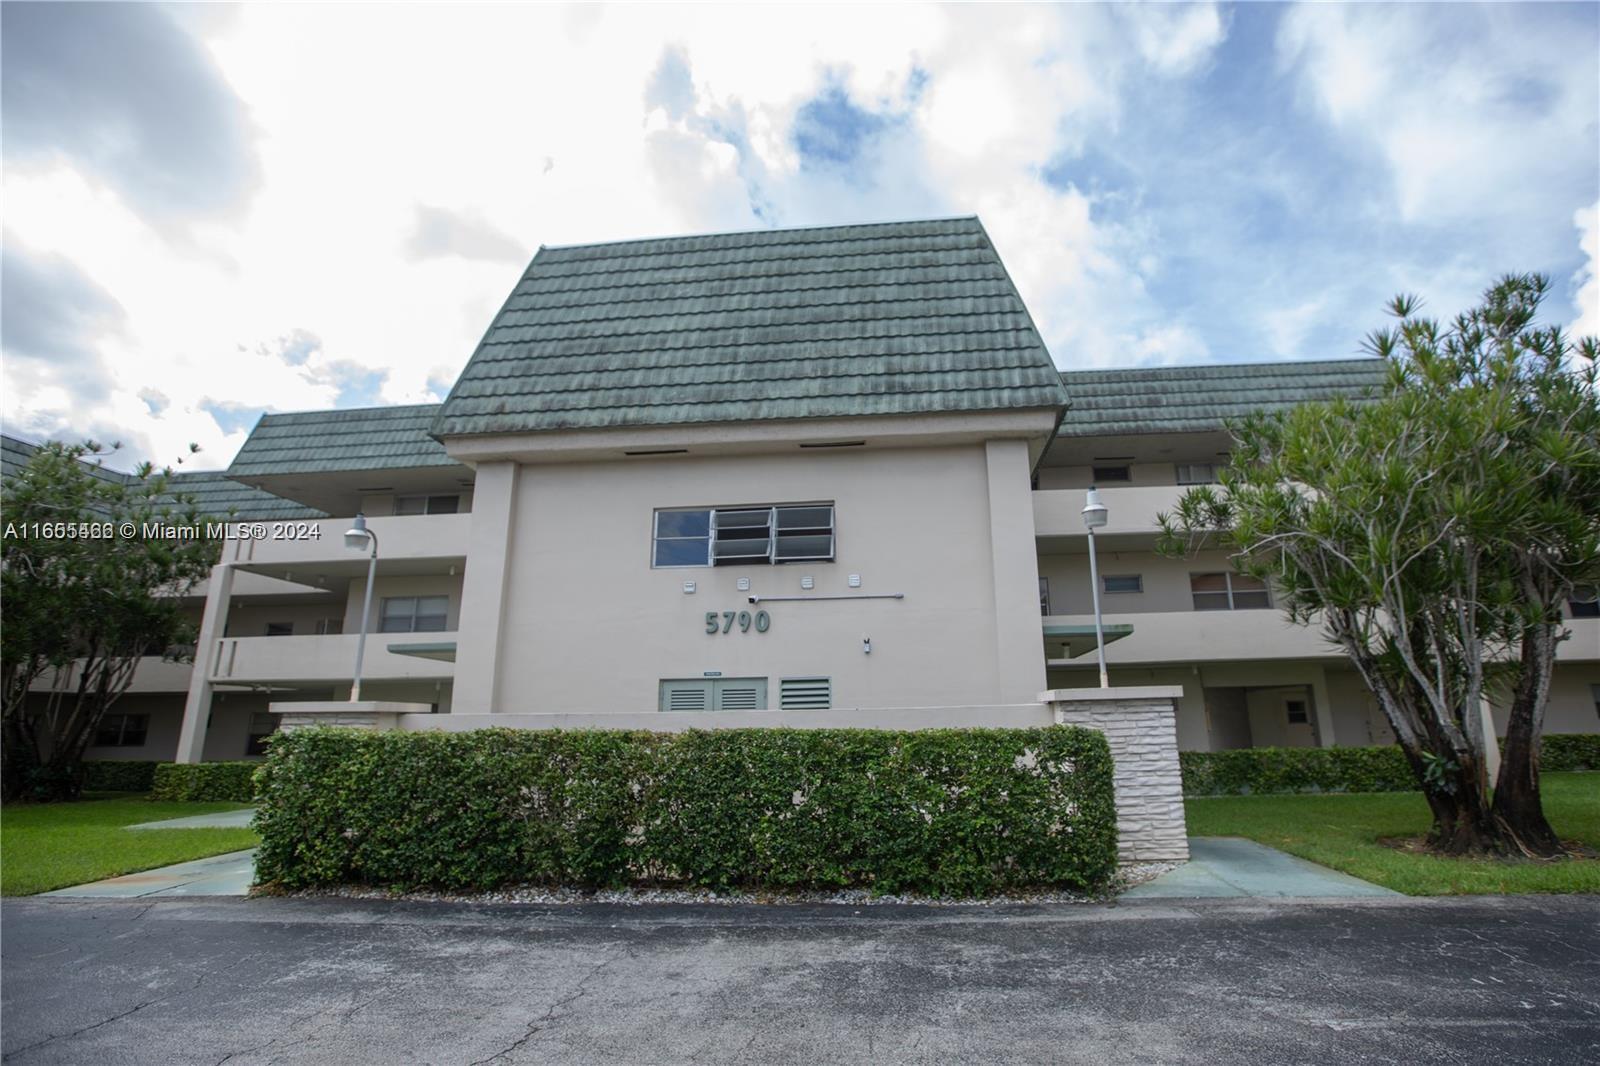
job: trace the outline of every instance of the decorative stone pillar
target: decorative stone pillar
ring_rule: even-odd
[[[1183,694],[1180,686],[1069,689],[1041,692],[1040,699],[1051,706],[1056,723],[1094,728],[1105,735],[1113,757],[1115,798],[1118,820],[1119,858],[1122,862],[1187,861],[1189,856],[1176,731],[1176,704]]]
[[[411,713],[430,713],[430,704],[390,701],[369,701],[286,701],[269,703],[269,711],[279,716],[279,729],[285,731],[312,726],[337,726],[382,731],[399,729],[399,715]]]

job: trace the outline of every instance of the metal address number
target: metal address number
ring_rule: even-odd
[[[764,633],[770,628],[770,617],[767,611],[761,610],[753,613],[746,611],[723,611],[719,616],[718,612],[712,611],[705,614],[706,634],[730,633],[736,623],[741,632],[749,632],[753,626],[757,632]]]

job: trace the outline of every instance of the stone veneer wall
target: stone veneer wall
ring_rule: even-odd
[[[1056,723],[1096,728],[1106,736],[1114,761],[1114,781],[1119,837],[1119,857],[1122,862],[1187,861],[1189,854],[1176,731],[1176,700],[1182,695],[1179,688],[1153,687],[1149,688],[1053,690],[1040,697],[1053,708]]]

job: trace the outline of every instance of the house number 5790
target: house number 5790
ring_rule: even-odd
[[[749,632],[753,627],[757,632],[764,633],[770,628],[770,617],[767,611],[762,610],[755,612],[743,611],[705,612],[706,634],[730,633],[736,625],[741,632]]]

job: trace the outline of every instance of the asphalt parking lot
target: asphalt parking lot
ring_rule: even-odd
[[[1529,897],[1482,899],[1370,899],[1317,903],[1246,900],[998,907],[504,906],[296,899],[7,900],[0,907],[0,1048],[7,1063],[592,1063],[761,1062],[1569,1063],[1600,1060],[1600,897]]]

